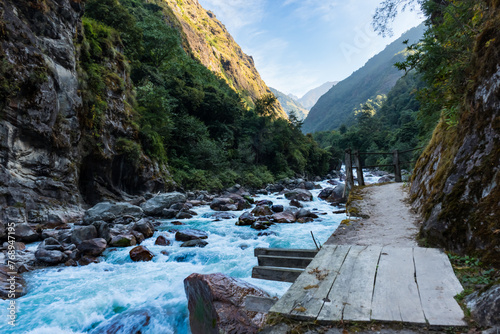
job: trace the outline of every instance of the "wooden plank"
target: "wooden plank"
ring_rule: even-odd
[[[326,297],[351,246],[339,245],[324,245],[318,254],[290,288],[275,305],[270,312],[277,312],[297,319],[306,320],[314,320],[318,315]]]
[[[272,298],[255,296],[247,296],[245,297],[244,308],[248,311],[266,313],[268,313],[271,307],[275,304],[277,300]]]
[[[252,278],[264,279],[269,280],[287,282],[293,283],[299,276],[304,270],[299,269],[285,268],[275,267],[255,266],[252,271]]]
[[[425,324],[426,323],[419,296],[417,286],[415,280],[415,271],[412,248],[394,248],[384,247],[381,254],[375,282],[374,293],[372,303],[372,320],[404,322]]]
[[[300,257],[313,258],[319,251],[315,249],[294,249],[272,248],[255,248],[254,252],[254,256],[258,257],[258,256],[262,255],[277,256],[296,257]]]
[[[321,322],[338,321],[342,320],[343,311],[348,299],[349,293],[351,289],[351,283],[359,278],[354,276],[354,268],[359,255],[366,247],[360,246],[352,246],[349,251],[329,292],[322,308],[317,318],[317,320]],[[373,286],[373,279],[372,284]]]
[[[277,267],[296,268],[300,268],[304,269],[310,264],[313,258],[297,257],[269,256],[271,255],[258,255],[258,266],[272,266]]]
[[[382,246],[369,246],[360,253],[355,264],[353,269],[351,283],[349,293],[343,312],[343,321],[370,321],[372,298],[373,294],[375,277]]]
[[[467,326],[464,320],[464,313],[454,297],[457,294],[464,290],[455,275],[452,267],[446,254],[437,249],[414,248],[414,256],[416,272],[416,278],[418,286],[424,314],[430,326]]]

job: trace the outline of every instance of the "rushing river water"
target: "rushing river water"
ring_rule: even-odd
[[[259,232],[247,226],[235,226],[236,219],[217,221],[211,218],[203,218],[214,212],[207,206],[193,208],[199,214],[192,219],[182,221],[186,225],[174,226],[171,220],[164,220],[153,237],[141,243],[156,255],[151,262],[131,262],[129,255],[130,247],[105,250],[101,263],[78,267],[55,267],[37,270],[23,275],[28,283],[28,294],[16,300],[18,310],[15,328],[7,325],[8,301],[0,301],[0,333],[86,333],[117,315],[133,314],[148,310],[151,315],[151,320],[141,333],[190,333],[188,317],[187,302],[182,281],[192,273],[210,273],[221,272],[230,276],[243,279],[262,288],[271,294],[280,296],[290,287],[289,283],[266,281],[251,278],[252,267],[258,264],[253,249],[259,247],[298,248],[315,248],[310,231],[323,244],[336,229],[345,215],[331,213],[338,208],[316,198],[320,190],[312,190],[314,197],[313,202],[303,202],[305,208],[317,213],[327,213],[313,222],[305,224],[276,224],[267,229],[277,235],[258,236]],[[168,230],[180,230],[188,228],[200,229],[209,233],[208,244],[205,248],[180,248],[181,242],[174,242],[172,246],[154,246],[157,235],[163,234],[173,241],[175,234]],[[268,199],[288,207],[289,201],[276,194],[267,196],[259,195],[255,200]],[[331,186],[325,182],[321,182],[322,187]],[[133,324],[134,315],[127,320]],[[242,215],[240,211],[233,213],[237,216]],[[167,256],[160,251],[168,251]]]

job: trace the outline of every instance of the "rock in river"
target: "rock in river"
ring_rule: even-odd
[[[185,242],[181,244],[181,247],[198,247],[202,248],[209,244],[205,241],[200,239],[193,239],[195,240],[190,240]]]
[[[186,241],[198,239],[207,239],[209,235],[205,232],[199,230],[191,229],[185,229],[187,230],[178,231],[175,235],[175,239],[178,241]]]
[[[152,216],[158,216],[162,215],[162,210],[170,208],[170,206],[176,203],[182,203],[186,202],[186,197],[184,194],[177,192],[172,192],[170,193],[166,193],[160,194],[150,199],[141,205],[141,207],[145,214]]]
[[[130,216],[134,217],[139,218],[143,216],[143,211],[140,207],[124,202],[114,203],[106,202],[102,202],[97,204],[93,207],[85,212],[83,222],[86,226],[96,221],[110,221],[120,217],[126,216]]]
[[[291,200],[295,199],[299,201],[311,201],[313,200],[313,196],[308,190],[299,188],[295,188],[297,189],[285,191],[284,196],[289,200]]]
[[[106,240],[102,238],[93,238],[95,239],[86,240],[79,244],[78,246],[78,250],[82,255],[91,256],[98,256],[102,254],[102,252],[106,249],[107,243],[106,245]]]
[[[244,307],[245,296],[250,295],[264,297],[270,296],[264,291],[241,280],[238,280],[219,273],[204,275],[193,273],[183,281],[188,302],[190,327],[193,334],[243,333],[248,334],[256,333],[265,320],[265,315],[261,313],[246,311]]]
[[[136,262],[141,261],[151,261],[155,255],[145,247],[143,246],[135,246],[129,253],[131,259]]]

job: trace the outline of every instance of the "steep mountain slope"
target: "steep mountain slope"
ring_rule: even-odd
[[[327,82],[318,87],[312,89],[303,96],[296,100],[300,103],[306,108],[309,110],[316,104],[320,97],[330,90],[330,89],[338,83],[338,81],[333,81],[335,82]]]
[[[271,87],[270,89],[272,93],[276,96],[282,107],[289,117],[292,112],[300,120],[304,120],[307,115],[309,111],[305,108],[297,101],[289,95],[287,95]]]
[[[172,10],[181,27],[187,45],[186,49],[205,66],[226,80],[231,87],[240,93],[250,106],[258,99],[271,92],[257,71],[252,57],[245,54],[226,29],[213,13],[204,9],[197,0],[164,0]],[[284,111],[278,104],[274,109],[277,116],[287,118]]]
[[[403,60],[405,57],[403,41],[407,40],[411,43],[417,41],[422,37],[424,30],[424,24],[411,29],[395,41],[387,46],[384,50],[369,60],[363,67],[356,71],[350,76],[333,87],[325,94],[321,97],[311,110],[303,125],[303,129],[304,133],[336,129],[343,124],[349,125],[353,123],[354,119],[353,109],[360,104],[378,95],[386,95],[403,73],[394,67],[394,63]]]

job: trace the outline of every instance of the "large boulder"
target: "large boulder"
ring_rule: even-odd
[[[39,261],[46,263],[50,265],[56,265],[62,263],[66,261],[68,257],[65,253],[59,250],[50,250],[43,248],[45,247],[40,247],[36,250],[35,255],[36,259]]]
[[[214,198],[211,203],[210,206],[211,209],[217,211],[234,211],[238,210],[238,204],[232,199],[228,197],[220,197],[218,198]]]
[[[245,297],[249,295],[264,297],[270,296],[264,291],[241,280],[238,280],[219,273],[204,275],[193,273],[183,281],[188,302],[190,327],[193,334],[202,334],[241,333],[250,334],[257,333],[260,326],[262,326],[265,320],[265,314],[245,310],[244,305]]]
[[[237,210],[240,211],[246,209],[251,208],[251,204],[250,203],[247,199],[240,195],[236,194],[230,194],[228,197],[233,200],[237,207]]]
[[[272,221],[276,223],[295,223],[297,220],[296,216],[291,212],[289,211],[283,211],[285,212],[275,213],[272,217]]]
[[[6,299],[15,299],[25,295],[27,291],[26,288],[26,283],[24,279],[20,275],[16,274],[12,274],[12,270],[7,266],[2,264],[0,267],[0,298],[5,300]]]
[[[97,204],[93,207],[85,212],[83,219],[83,223],[87,225],[91,224],[96,221],[109,221],[125,216],[131,216],[136,218],[140,218],[144,215],[143,211],[140,207],[124,202],[113,203],[107,202],[102,202]]]
[[[124,234],[119,234],[112,237],[109,243],[111,247],[126,247],[133,246],[137,244],[137,240],[135,236],[131,233],[126,233]]]
[[[28,223],[23,223],[15,225],[15,228],[14,235],[16,241],[27,242],[33,242],[39,240],[39,236],[31,227]]]
[[[143,218],[134,224],[132,228],[135,231],[139,232],[143,234],[145,238],[149,238],[153,236],[155,229],[150,219]]]
[[[185,229],[187,230],[178,231],[175,235],[175,239],[178,241],[186,241],[198,239],[207,239],[209,235],[205,232],[200,230],[190,229]]]
[[[151,261],[155,255],[145,247],[143,246],[137,246],[130,250],[129,254],[131,259],[136,262],[141,261]]]
[[[236,225],[241,226],[248,226],[253,224],[257,219],[257,218],[253,216],[250,212],[244,212],[238,219],[238,220],[236,223]]]
[[[185,242],[181,244],[181,247],[198,247],[202,248],[209,244],[205,241],[200,239],[193,239],[195,240],[190,240]]]
[[[266,205],[259,205],[255,207],[251,212],[254,216],[268,216],[273,214],[272,210],[271,210],[270,206]]]
[[[97,238],[98,234],[96,227],[92,225],[87,225],[89,226],[75,226],[74,230],[72,231],[71,242],[78,246],[83,241],[92,239]]]
[[[177,192],[173,192],[169,193],[163,193],[156,196],[143,203],[141,207],[145,214],[151,216],[158,216],[162,215],[163,210],[170,208],[173,204],[178,203],[183,203],[187,200],[185,195],[181,193]]]
[[[498,284],[493,286],[486,291],[479,295],[477,292],[471,295],[466,299],[467,305],[471,311],[471,315],[475,321],[479,326],[485,327],[500,326],[500,284]]]
[[[313,199],[313,195],[308,190],[299,188],[295,188],[297,189],[289,190],[284,192],[285,197],[289,200],[293,200],[294,199],[300,201],[312,201]]]
[[[78,251],[79,251],[81,255],[88,256],[98,256],[102,254],[102,253],[106,248],[107,247],[106,240],[102,238],[93,238],[95,239],[86,240],[79,244],[78,247]]]

